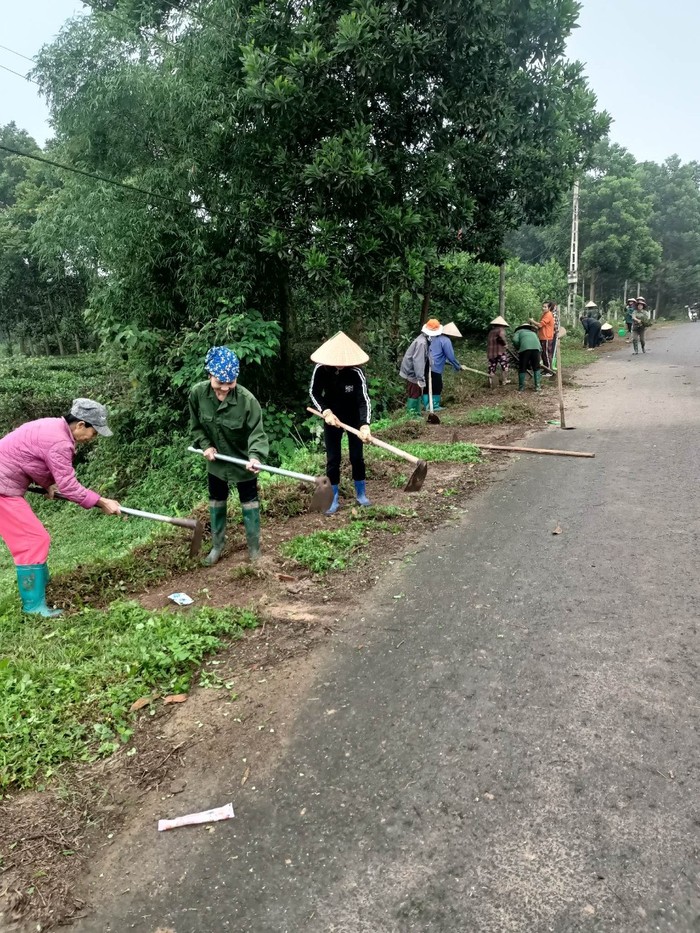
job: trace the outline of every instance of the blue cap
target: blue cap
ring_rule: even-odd
[[[232,383],[237,379],[240,371],[240,361],[234,352],[227,347],[223,346],[209,348],[211,349],[206,354],[205,365],[207,372],[215,377],[223,383]]]

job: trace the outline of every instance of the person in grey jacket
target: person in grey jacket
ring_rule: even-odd
[[[429,363],[430,343],[432,338],[440,335],[443,329],[438,320],[432,319],[425,324],[420,333],[410,345],[404,355],[400,368],[399,376],[407,381],[407,402],[406,406],[408,413],[420,418],[421,410],[421,398],[425,390]]]

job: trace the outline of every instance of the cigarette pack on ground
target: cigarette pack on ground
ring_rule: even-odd
[[[193,825],[230,819],[234,817],[234,811],[231,803],[224,806],[196,813],[186,815],[169,820],[165,819],[158,822],[158,831],[165,831],[184,826]]]

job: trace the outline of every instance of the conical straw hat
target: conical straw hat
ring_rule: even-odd
[[[490,326],[492,325],[496,325],[509,327],[510,326],[503,317],[499,315],[495,319],[490,322]]]
[[[369,358],[365,351],[343,332],[341,330],[320,346],[310,357],[312,361],[319,364],[338,367],[361,366],[367,363]]]
[[[454,323],[455,322],[451,322],[443,326],[443,334],[451,337],[460,338],[462,337],[462,334]]]

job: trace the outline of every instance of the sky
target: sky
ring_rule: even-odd
[[[700,57],[697,46],[700,33],[700,0],[582,0],[580,25],[569,42],[569,56],[585,63],[590,85],[598,96],[599,106],[613,115],[612,139],[631,151],[638,160],[662,161],[675,152],[683,161],[700,160],[700,123],[695,114],[695,104],[700,98]],[[30,57],[55,36],[65,20],[84,9],[79,0],[0,0],[3,15],[0,21],[0,44]],[[13,120],[42,143],[51,135],[46,106],[37,94],[37,88],[0,68],[0,125]],[[32,64],[0,48],[0,65],[24,74]]]

